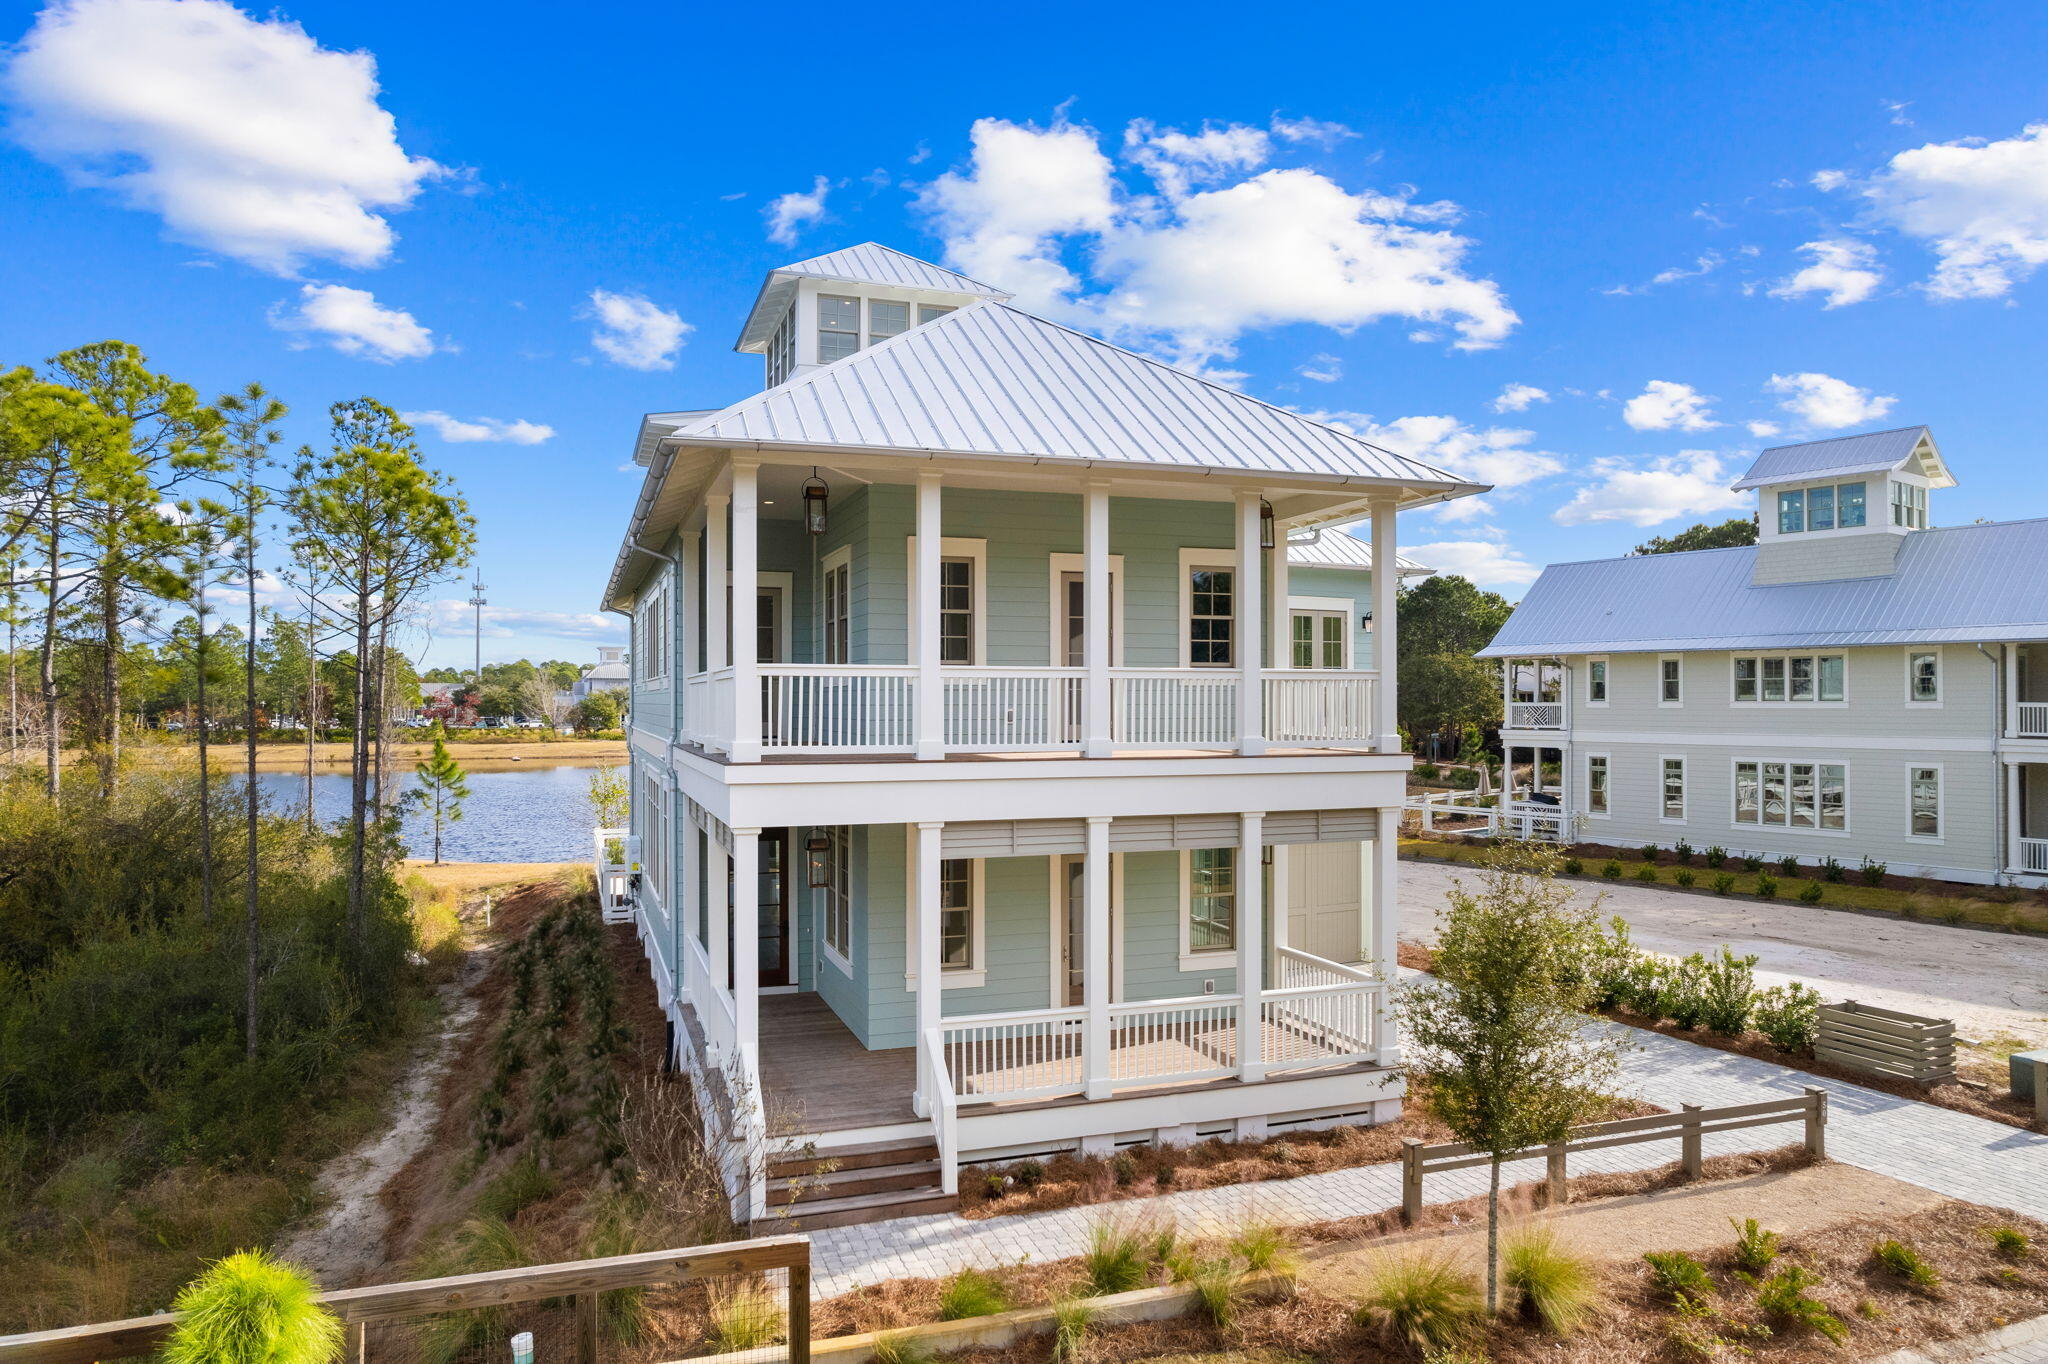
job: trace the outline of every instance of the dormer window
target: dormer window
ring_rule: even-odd
[[[868,344],[873,345],[908,330],[910,305],[906,303],[878,300],[870,300],[868,304]]]
[[[1898,481],[1891,483],[1891,503],[1892,525],[1908,529],[1927,529],[1927,490],[1917,485]]]
[[[794,368],[795,354],[795,333],[794,308],[786,311],[771,338],[766,351],[768,385],[772,387],[788,380]]]
[[[955,310],[953,306],[920,305],[918,309],[918,324],[922,325],[933,321]]]
[[[1860,528],[1866,524],[1866,484],[1858,482],[1782,491],[1778,493],[1778,534]]]
[[[854,354],[861,345],[861,302],[858,298],[820,294],[818,298],[818,357],[820,363],[828,364]]]

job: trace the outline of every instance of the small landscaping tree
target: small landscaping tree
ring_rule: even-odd
[[[1431,1108],[1457,1138],[1489,1155],[1487,1308],[1497,1311],[1500,1171],[1503,1159],[1522,1149],[1562,1142],[1572,1128],[1597,1116],[1617,1072],[1624,1043],[1615,1032],[1589,1027],[1585,1016],[1599,999],[1598,966],[1603,940],[1596,907],[1577,904],[1571,887],[1555,880],[1557,853],[1537,846],[1512,845],[1499,849],[1484,867],[1477,887],[1457,881],[1447,897],[1432,977],[1407,987],[1398,1003],[1401,1027],[1412,1049],[1411,1072],[1429,1083]]]
[[[325,1364],[341,1355],[344,1330],[339,1320],[318,1302],[316,1287],[291,1265],[257,1249],[233,1254],[215,1263],[180,1292],[173,1306],[181,1316],[162,1354],[168,1364]]]
[[[470,794],[465,771],[447,748],[445,731],[437,723],[430,756],[415,766],[420,796],[430,810],[433,827],[433,864],[440,864],[444,824],[462,819],[462,803]]]

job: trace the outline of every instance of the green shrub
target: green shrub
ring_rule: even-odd
[[[1765,864],[1765,860],[1758,856],[1746,855],[1741,858],[1744,871],[1751,874],[1755,874],[1761,872]]]
[[[1421,763],[1416,766],[1415,775],[1420,779],[1427,781],[1437,780],[1440,775],[1440,769],[1436,763]]]
[[[1730,1218],[1730,1224],[1736,1232],[1736,1243],[1733,1259],[1739,1267],[1753,1273],[1759,1273],[1768,1268],[1777,1257],[1781,1238],[1779,1233],[1762,1228],[1755,1217],[1741,1220]]]
[[[759,1282],[749,1281],[737,1286],[713,1291],[710,1308],[711,1342],[715,1353],[730,1353],[763,1348],[775,1342],[782,1334],[783,1320],[779,1304]]]
[[[1071,1364],[1078,1360],[1094,1321],[1097,1308],[1084,1298],[1073,1295],[1054,1299],[1052,1306],[1054,1325],[1052,1356],[1053,1364]]]
[[[1719,1291],[1704,1265],[1686,1252],[1647,1252],[1642,1258],[1649,1265],[1653,1287],[1675,1299],[1681,1295],[1699,1302]]]
[[[1860,874],[1865,884],[1872,886],[1882,886],[1887,870],[1887,864],[1873,860],[1867,855],[1862,858],[1859,869]]]
[[[1626,1002],[1632,993],[1633,972],[1640,955],[1634,947],[1626,920],[1617,915],[1611,917],[1607,926],[1596,931],[1591,970],[1598,992],[1594,1002],[1594,1008],[1605,1008]]]
[[[1508,1235],[1502,1246],[1502,1278],[1519,1295],[1523,1312],[1559,1335],[1569,1335],[1578,1329],[1598,1306],[1601,1298],[1597,1271],[1592,1261],[1561,1246],[1552,1226],[1534,1223]]]
[[[2030,1239],[2026,1233],[2010,1226],[1996,1226],[1987,1229],[1986,1234],[1991,1241],[1996,1252],[2004,1258],[2015,1260],[2027,1258],[2030,1253]]]
[[[1088,1290],[1092,1296],[1103,1296],[1130,1291],[1143,1285],[1149,1260],[1143,1238],[1130,1228],[1099,1221],[1091,1228],[1088,1247],[1081,1257]]]
[[[1846,872],[1842,863],[1831,855],[1824,858],[1821,864],[1821,868],[1824,879],[1832,883],[1840,883],[1845,880]]]
[[[1653,865],[1644,865],[1635,872],[1635,879],[1648,882],[1656,882],[1658,878],[1656,870]]]
[[[1700,1021],[1711,1031],[1732,1037],[1741,1035],[1747,1028],[1754,1004],[1755,994],[1753,968],[1758,959],[1755,955],[1737,956],[1724,945],[1715,957],[1703,963],[1701,974],[1701,1006]]]
[[[1694,855],[1694,850],[1688,841],[1682,838],[1673,845],[1673,858],[1680,865],[1689,865]]]
[[[1695,952],[1674,963],[1658,995],[1654,1012],[1685,1029],[1697,1028],[1706,1016],[1708,1008],[1707,991],[1708,962],[1703,954]]]
[[[181,1315],[162,1354],[166,1364],[326,1364],[340,1353],[345,1331],[340,1320],[317,1302],[318,1288],[296,1268],[258,1249],[230,1255],[214,1263],[179,1292],[172,1308]]]
[[[1732,892],[1736,884],[1736,878],[1733,874],[1722,872],[1715,875],[1712,884],[1712,888],[1717,895],[1726,896]]]
[[[1111,1163],[1113,1181],[1119,1187],[1129,1187],[1135,1182],[1137,1171],[1136,1161],[1130,1154],[1122,1153],[1114,1157]]]
[[[1755,883],[1755,894],[1761,899],[1770,899],[1776,896],[1779,884],[1775,877],[1765,874],[1758,874]]]
[[[1360,1324],[1376,1328],[1385,1339],[1418,1351],[1456,1347],[1475,1330],[1485,1305],[1477,1278],[1444,1251],[1417,1249],[1385,1254],[1372,1266],[1355,1314]]]
[[[1657,862],[1661,851],[1658,845],[1653,843],[1643,845],[1638,854],[1645,863],[1653,864]]]
[[[1155,1184],[1162,1189],[1170,1188],[1175,1182],[1177,1177],[1177,1166],[1167,1162],[1161,1162],[1158,1166],[1155,1173]]]
[[[1818,1011],[1822,998],[1816,989],[1799,982],[1785,984],[1758,993],[1751,1012],[1751,1025],[1780,1050],[1790,1053],[1806,1053],[1811,1051],[1817,1031]]]
[[[1567,857],[1562,864],[1563,874],[1575,876],[1580,875],[1584,872],[1584,863],[1579,857]]]
[[[952,1321],[996,1314],[1009,1309],[1010,1299],[1002,1285],[991,1276],[979,1269],[967,1268],[959,1271],[946,1280],[940,1299],[939,1321]]]
[[[1674,880],[1677,885],[1688,888],[1694,885],[1696,878],[1694,872],[1688,868],[1682,867],[1674,873]]]
[[[1611,879],[1619,879],[1623,873],[1622,864],[1617,860],[1609,860],[1603,865],[1601,872],[1602,876]]]
[[[1219,1329],[1228,1329],[1235,1320],[1240,1290],[1232,1262],[1225,1256],[1198,1262],[1190,1266],[1183,1280],[1194,1292],[1197,1305],[1210,1322]]]
[[[1705,850],[1704,859],[1706,866],[1710,869],[1718,869],[1724,865],[1728,855],[1725,849],[1718,845],[1712,845]]]
[[[1808,904],[1817,904],[1821,902],[1824,893],[1822,886],[1819,882],[1809,882],[1798,892],[1797,899]]]
[[[1776,861],[1781,874],[1787,879],[1797,879],[1800,874],[1801,868],[1797,855],[1787,854],[1779,857]]]
[[[1027,1191],[1034,1190],[1043,1183],[1045,1172],[1044,1166],[1036,1160],[1026,1160],[1015,1165],[1010,1172],[1018,1187]]]
[[[555,1177],[541,1166],[533,1154],[528,1154],[507,1168],[489,1182],[478,1196],[475,1207],[480,1215],[509,1221],[526,1208],[551,1196],[557,1188]]]
[[[1882,1239],[1872,1245],[1871,1258],[1881,1267],[1912,1286],[1925,1291],[1931,1291],[1939,1284],[1939,1276],[1931,1264],[1913,1248],[1895,1239]]]
[[[1821,1302],[1805,1291],[1820,1282],[1820,1276],[1801,1265],[1788,1265],[1769,1277],[1757,1282],[1756,1306],[1775,1323],[1795,1325],[1817,1332],[1836,1344],[1844,1343],[1849,1333],[1848,1327]]]

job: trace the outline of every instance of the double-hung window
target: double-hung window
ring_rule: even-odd
[[[861,300],[857,298],[820,294],[817,299],[818,323],[818,357],[820,363],[831,363],[856,353],[861,343]]]
[[[939,890],[940,962],[944,970],[965,970],[973,967],[973,926],[975,910],[975,865],[972,859],[946,859],[941,861]]]
[[[835,564],[829,557],[822,575],[822,591],[824,654],[823,662],[829,664],[844,664],[850,662],[850,559],[842,556]]]
[[[1909,834],[1915,837],[1938,838],[1942,837],[1942,815],[1941,768],[1937,766],[1914,766],[1909,769]]]
[[[1892,525],[1909,529],[1927,529],[1927,490],[1917,485],[1895,481],[1890,484]]]
[[[910,326],[910,305],[906,303],[871,299],[868,303],[868,344],[873,345],[908,330]]]
[[[1608,755],[1589,755],[1586,760],[1587,812],[1592,815],[1605,817],[1610,814],[1610,771]]]
[[[828,874],[822,896],[823,934],[827,948],[842,961],[851,960],[851,829],[847,826],[833,826],[826,829]]]
[[[1604,705],[1608,703],[1609,663],[1607,659],[1589,659],[1587,666],[1587,702],[1591,705]]]
[[[1236,879],[1239,849],[1231,847],[1192,849],[1188,854],[1188,909],[1187,936],[1188,950],[1193,953],[1234,950],[1236,945]]]
[[[1682,703],[1682,660],[1677,657],[1665,657],[1660,659],[1660,704],[1675,705]]]
[[[1666,821],[1683,822],[1686,814],[1685,773],[1685,759],[1677,757],[1666,757],[1661,760],[1661,803],[1660,818]]]
[[[917,318],[919,325],[931,322],[955,310],[952,306],[925,305],[919,305]]]
[[[1188,661],[1192,666],[1234,667],[1234,569],[1193,566],[1189,571]]]
[[[970,558],[949,558],[941,559],[939,581],[939,627],[940,663],[950,665],[971,665],[974,661],[975,561]]]
[[[1908,652],[1908,701],[1917,705],[1932,705],[1940,703],[1940,653],[1933,650],[1917,650]]]
[[[1845,658],[1837,653],[1828,655],[1744,656],[1733,659],[1733,700],[1738,703],[1770,702],[1841,702],[1844,698]]]
[[[1847,785],[1845,764],[1756,760],[1740,760],[1735,765],[1734,824],[1842,832],[1847,826]]]

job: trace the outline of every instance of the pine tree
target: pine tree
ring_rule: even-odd
[[[433,864],[440,865],[444,823],[461,820],[463,811],[462,803],[470,794],[464,770],[447,748],[445,730],[437,723],[434,731],[432,752],[427,759],[417,764],[415,770],[419,784],[418,793],[430,808],[433,825]]]

